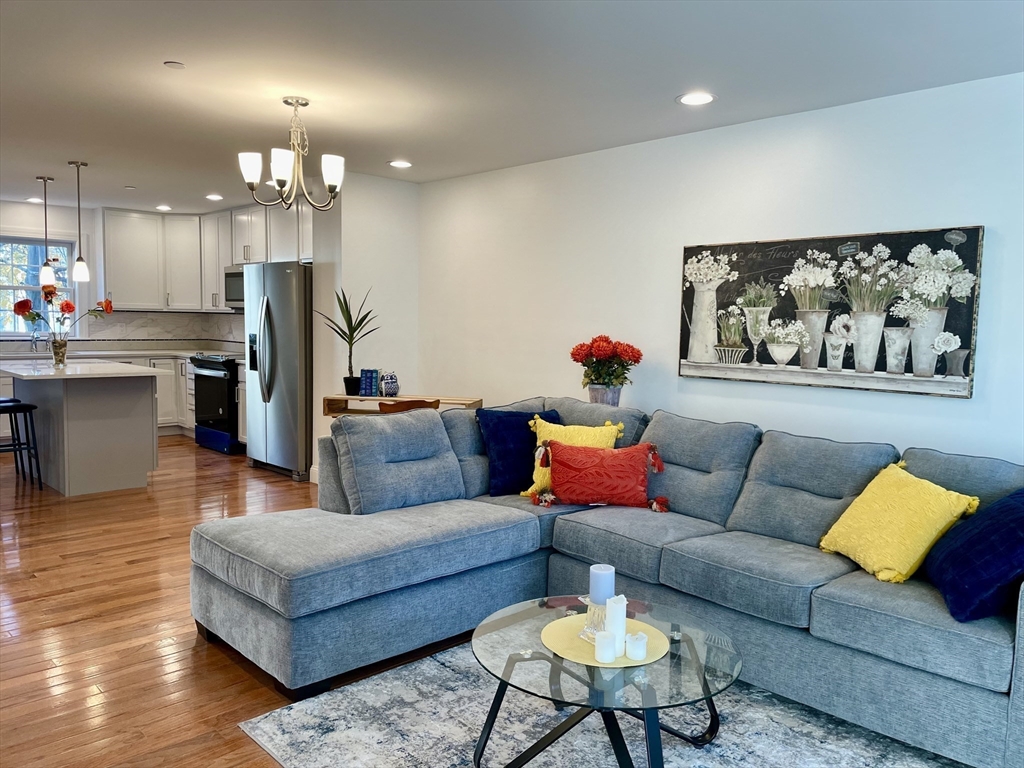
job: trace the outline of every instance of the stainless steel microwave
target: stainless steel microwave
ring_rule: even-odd
[[[244,308],[244,284],[243,265],[234,265],[225,268],[224,291],[224,303],[225,307],[240,309]]]

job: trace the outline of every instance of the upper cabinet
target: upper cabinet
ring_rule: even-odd
[[[268,260],[266,210],[263,206],[256,205],[232,211],[233,264],[240,264],[264,262]]]
[[[201,239],[200,216],[171,215],[164,218],[165,301],[168,309],[199,311],[203,307]]]
[[[268,209],[268,228],[269,260],[273,262],[288,261],[297,261],[299,257],[299,222],[298,218],[299,210],[296,204],[291,209],[287,210],[280,206],[275,206]]]
[[[124,211],[104,210],[104,265],[105,289],[117,309],[159,310],[166,308],[164,283],[163,219],[161,215]]]
[[[203,263],[203,310],[225,310],[224,299],[224,269],[232,265],[232,217],[230,211],[201,216]]]

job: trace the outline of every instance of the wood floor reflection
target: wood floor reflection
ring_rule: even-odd
[[[160,438],[160,469],[151,475],[149,488],[66,499],[48,488],[41,491],[16,478],[10,455],[0,462],[0,764],[7,768],[35,766],[274,766],[278,765],[236,727],[238,722],[288,703],[273,690],[269,678],[226,646],[210,646],[197,637],[189,608],[189,531],[204,520],[314,506],[316,485],[296,483],[286,476],[247,467],[244,457],[228,457],[200,448],[185,437]],[[97,436],[96,451],[103,452],[103,441],[117,436]]]

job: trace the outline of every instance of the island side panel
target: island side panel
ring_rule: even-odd
[[[66,380],[66,428],[69,463],[68,496],[148,486],[148,473],[157,467],[157,414],[154,376],[87,378]]]
[[[14,397],[37,406],[33,414],[34,418],[41,473],[44,484],[67,496],[66,488],[68,471],[66,443],[65,380],[60,379],[46,380],[25,380],[14,377]]]

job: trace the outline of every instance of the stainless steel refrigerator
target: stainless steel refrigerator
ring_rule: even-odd
[[[312,407],[312,268],[297,261],[244,265],[244,306],[247,343],[246,388],[247,423],[247,454],[251,463],[290,472],[294,480],[308,480],[311,463]]]

